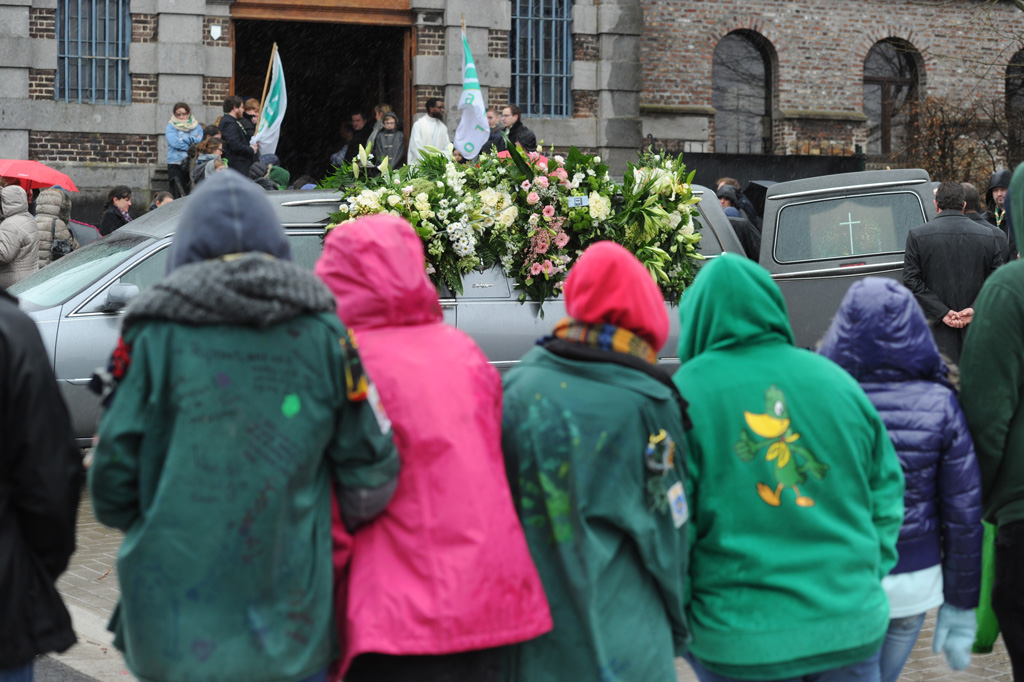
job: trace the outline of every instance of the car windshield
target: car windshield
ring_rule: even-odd
[[[128,259],[144,243],[153,238],[140,235],[124,234],[101,240],[76,250],[40,270],[9,288],[8,292],[17,297],[22,307],[29,311],[43,309],[61,304]]]
[[[882,193],[816,200],[787,205],[779,212],[775,252],[776,261],[782,263],[893,253],[900,253],[904,250],[907,234],[911,228],[924,222],[926,217],[920,198],[914,192],[887,192]]]

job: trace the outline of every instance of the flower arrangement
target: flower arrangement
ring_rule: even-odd
[[[499,265],[515,282],[522,302],[529,298],[540,303],[561,293],[568,269],[585,248],[595,241],[612,240],[631,250],[650,272],[668,300],[676,301],[694,278],[700,259],[700,233],[694,229],[697,201],[690,189],[693,173],[688,173],[681,157],[642,152],[635,164],[629,164],[622,184],[613,181],[600,157],[587,155],[572,147],[566,156],[544,157],[539,151],[522,152],[515,148],[497,155],[481,154],[473,165],[453,162],[439,150],[428,150],[418,166],[391,170],[385,158],[374,171],[371,159],[340,167],[323,185],[337,188],[343,197],[338,211],[331,215],[332,227],[366,214],[389,213],[407,218],[424,242],[429,274],[435,282],[462,293],[462,275],[475,268]]]

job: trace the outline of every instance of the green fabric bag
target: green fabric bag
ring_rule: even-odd
[[[996,526],[983,521],[984,531],[982,562],[982,573],[979,603],[976,613],[978,626],[972,652],[976,654],[982,654],[991,653],[994,644],[999,635],[999,626],[991,604],[991,598],[994,579],[994,542],[996,534]]]

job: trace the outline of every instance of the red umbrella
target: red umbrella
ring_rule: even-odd
[[[28,191],[37,188],[44,188],[59,185],[63,188],[70,191],[79,191],[69,176],[36,161],[24,160],[0,159],[0,177],[17,180],[20,185]]]

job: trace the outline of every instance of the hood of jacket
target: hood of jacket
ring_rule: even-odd
[[[43,216],[47,218],[58,218],[66,223],[67,219],[62,213],[64,201],[64,192],[58,189],[48,188],[41,191],[36,200],[36,217]]]
[[[656,352],[663,347],[668,335],[669,323],[663,295],[647,269],[628,250],[615,243],[607,241],[596,243],[587,248],[569,272],[564,289],[567,314],[575,320],[588,324],[610,324],[629,330],[644,339]]]
[[[918,379],[935,381],[945,384],[948,368],[942,360],[923,312],[910,291],[900,283],[888,278],[868,277],[853,284],[848,290],[819,348],[819,353],[840,365],[859,382],[886,382]]]
[[[345,325],[354,329],[435,323],[443,320],[437,291],[426,273],[422,242],[408,222],[396,216],[382,214],[360,218],[332,229],[326,238],[324,248],[314,270],[337,298],[337,313]]]
[[[251,252],[259,252],[290,261],[292,257],[287,237],[274,209],[263,190],[237,173],[220,172],[207,179],[189,198],[188,205],[182,212],[178,229],[173,239],[167,264],[168,273],[181,266],[232,254]]]
[[[990,211],[994,210],[992,195],[993,190],[1000,187],[1009,189],[1013,173],[1009,170],[1004,169],[994,172],[992,175],[985,193],[986,208]]]
[[[1011,179],[1008,199],[1005,201],[1008,218],[1011,213],[1024,216],[1024,162],[1017,167]],[[1024,244],[1024,219],[1020,218],[1010,220],[1016,240],[1016,244],[1020,245]]]
[[[742,256],[728,253],[717,257],[701,268],[692,286],[685,291],[680,306],[680,320],[679,360],[683,364],[704,352],[765,343],[782,343],[794,345],[794,339],[788,318],[787,308],[782,293],[763,267]]]
[[[2,215],[4,219],[23,213],[29,213],[27,196],[25,191],[20,185],[10,185],[3,188],[0,192],[0,207],[2,207]]]

